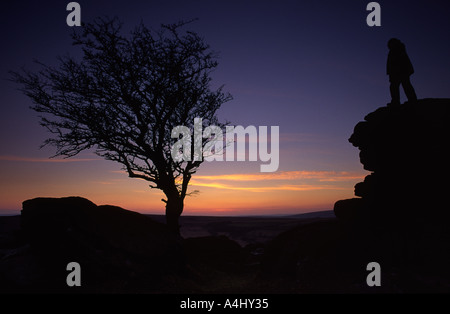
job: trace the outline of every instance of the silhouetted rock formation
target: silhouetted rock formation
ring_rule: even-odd
[[[367,115],[364,121],[357,124],[349,141],[360,150],[360,160],[366,170],[371,171],[364,181],[355,185],[355,195],[361,198],[337,201],[334,209],[337,217],[355,231],[354,236],[360,236],[359,230],[366,229],[366,242],[370,244],[375,261],[381,261],[388,265],[421,274],[428,273],[443,275],[448,285],[449,271],[445,269],[450,261],[450,242],[448,200],[447,191],[448,185],[446,181],[450,173],[448,165],[448,147],[450,131],[450,99],[423,99],[418,101],[397,106],[382,107]]]
[[[21,217],[22,230],[29,245],[30,252],[26,256],[31,260],[24,267],[34,269],[33,274],[23,282],[16,283],[18,288],[43,291],[64,292],[86,291],[95,292],[133,291],[157,289],[162,275],[168,272],[173,272],[184,266],[184,255],[181,245],[181,240],[168,231],[165,225],[156,222],[144,215],[117,207],[108,205],[98,206],[86,199],[78,197],[68,197],[66,198],[37,198],[23,202]],[[69,262],[79,262],[82,270],[82,287],[68,288],[66,282],[67,272],[66,267]]]
[[[106,205],[98,206],[86,199],[79,197],[68,197],[64,198],[37,198],[23,202],[23,209],[20,216],[0,220],[0,293],[7,292],[104,293],[175,293],[246,292],[251,285],[256,261],[250,250],[223,236],[213,236],[184,239],[169,231],[166,225],[155,221],[147,216],[118,207]],[[81,287],[67,287],[66,278],[69,273],[66,269],[68,262],[78,262],[81,267]]]
[[[443,209],[445,202],[447,186],[444,182],[449,174],[447,148],[450,131],[448,120],[450,116],[450,99],[424,99],[414,103],[408,103],[395,107],[382,107],[367,115],[364,121],[357,124],[349,140],[352,144],[360,149],[360,160],[366,170],[373,171],[363,181],[355,186],[355,195],[362,197],[371,208],[376,204],[372,211],[372,215],[379,216],[383,212],[382,219],[395,216],[400,219],[404,219],[403,215],[414,216],[417,220],[422,221],[428,217],[434,220],[438,214],[448,217],[448,212]],[[342,215],[338,209],[337,216]]]

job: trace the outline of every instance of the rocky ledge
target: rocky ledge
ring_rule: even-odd
[[[337,201],[334,207],[335,215],[352,231],[354,236],[363,236],[371,248],[372,258],[384,261],[388,265],[401,269],[409,269],[414,273],[430,272],[448,282],[449,272],[446,268],[450,260],[450,212],[448,208],[448,181],[449,174],[448,159],[448,147],[450,132],[450,99],[430,99],[394,106],[381,107],[366,116],[363,121],[357,124],[349,140],[351,144],[359,149],[360,161],[365,169],[371,172],[363,181],[355,185],[355,198]]]

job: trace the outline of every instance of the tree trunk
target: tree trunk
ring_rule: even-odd
[[[179,217],[180,217],[183,210],[183,205],[184,207],[183,200],[179,196],[175,196],[173,197],[168,197],[166,204],[166,223],[169,229],[173,232],[178,235],[180,234]]]

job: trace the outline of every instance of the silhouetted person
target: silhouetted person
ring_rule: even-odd
[[[399,87],[401,83],[405,93],[409,102],[416,101],[417,97],[414,89],[410,81],[410,77],[414,72],[412,64],[406,52],[405,46],[400,40],[393,38],[388,41],[389,52],[387,62],[387,76],[389,74],[391,99],[391,105],[400,105],[400,91]]]

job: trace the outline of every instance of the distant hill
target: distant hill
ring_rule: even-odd
[[[188,217],[199,218],[203,217],[206,218],[216,218],[216,219],[233,217],[234,218],[294,218],[298,219],[323,218],[334,218],[336,217],[333,210],[325,210],[319,211],[309,212],[297,214],[285,214],[263,215],[264,214],[258,215],[233,215],[225,216],[203,215],[182,215],[182,217],[190,218]],[[157,221],[161,222],[165,222],[165,215],[147,214],[145,215]]]
[[[323,211],[320,211],[304,213],[286,216],[286,217],[293,218],[305,219],[318,218],[334,218],[336,217],[334,211],[332,210],[327,210]]]

